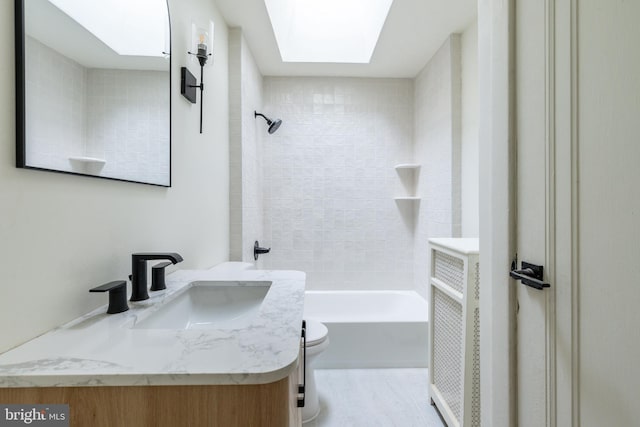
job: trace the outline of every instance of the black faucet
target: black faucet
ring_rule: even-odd
[[[132,256],[132,274],[131,278],[132,286],[132,293],[130,301],[141,301],[149,298],[147,287],[147,260],[170,260],[174,265],[184,260],[178,253],[134,253]]]

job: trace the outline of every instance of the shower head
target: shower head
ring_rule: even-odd
[[[270,119],[264,115],[255,111],[254,112],[254,117],[260,116],[264,118],[267,122],[268,126],[268,132],[269,134],[273,134],[279,128],[282,123],[282,119],[278,119],[272,120]]]
[[[276,119],[276,120],[272,122],[269,124],[268,133],[271,134],[272,134],[277,131],[277,130],[280,126],[282,124],[282,120],[280,119]]]

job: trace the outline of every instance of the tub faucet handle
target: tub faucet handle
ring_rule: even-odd
[[[259,246],[259,242],[256,240],[254,244],[254,260],[258,260],[259,255],[261,254],[265,254],[270,252],[271,248],[267,248],[261,247]]]

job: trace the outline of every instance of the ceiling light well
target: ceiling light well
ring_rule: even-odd
[[[47,0],[52,4],[78,23],[100,40],[111,49],[120,55],[163,57],[167,48],[169,33],[169,21],[166,0],[112,0],[108,2],[99,2],[83,0]]]
[[[305,0],[264,0],[283,62],[362,63],[369,63],[393,1],[394,0],[325,0],[316,2]]]

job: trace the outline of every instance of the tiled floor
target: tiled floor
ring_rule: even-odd
[[[436,411],[430,404],[427,394],[428,373],[427,369],[316,369],[316,381],[320,399],[321,413],[315,420],[304,424],[304,427],[444,427]]]

